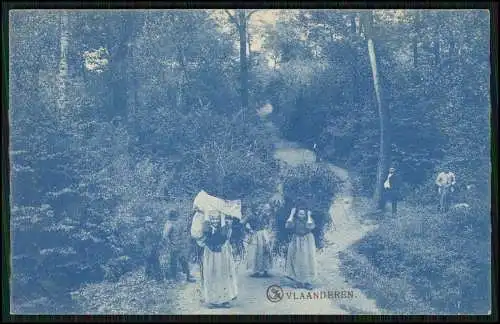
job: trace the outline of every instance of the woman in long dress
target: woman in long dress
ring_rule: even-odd
[[[315,239],[312,231],[316,226],[311,216],[311,212],[300,209],[296,215],[296,208],[293,208],[285,226],[288,229],[292,231],[292,238],[289,244],[288,248],[286,264],[286,273],[288,277],[295,281],[299,288],[312,289],[312,283],[316,276],[316,248]]]
[[[271,212],[271,206],[268,204],[264,204],[261,208],[254,213],[251,212],[242,222],[250,233],[251,236],[249,241],[247,257],[247,269],[250,270],[252,277],[270,277],[269,272],[272,267],[271,228],[270,230]]]
[[[236,272],[231,246],[229,241],[231,234],[231,218],[223,215],[217,211],[212,211],[208,213],[208,219],[204,219],[201,231],[192,231],[197,241],[201,243],[203,247],[202,266],[202,283],[201,288],[204,302],[211,308],[220,307],[226,308],[231,307],[230,301],[236,299],[238,291],[237,289]]]

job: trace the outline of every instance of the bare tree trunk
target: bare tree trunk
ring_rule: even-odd
[[[130,45],[127,50],[127,58],[130,62],[125,67],[128,80],[129,87],[127,89],[127,119],[132,120],[134,119],[133,115],[137,112],[137,94],[139,85],[137,81],[136,67],[134,63],[135,58],[136,54],[136,47],[135,40],[138,34],[142,32],[143,26],[143,21],[138,17],[132,20],[131,20],[128,26],[132,31]]]
[[[435,40],[434,47],[434,65],[437,67],[439,67],[441,62],[440,53],[440,42],[439,38]]]
[[[68,79],[68,65],[67,61],[68,51],[69,38],[70,36],[69,31],[68,20],[68,16],[67,12],[63,11],[61,15],[60,26],[60,55],[58,77],[58,88],[59,92],[58,97],[57,104],[60,112],[65,112],[67,105],[66,91]]]
[[[251,54],[249,49],[247,54],[247,48],[250,49],[250,44],[248,32],[248,23],[250,16],[258,10],[249,11],[248,15],[245,9],[237,9],[237,15],[233,15],[229,10],[225,10],[231,22],[235,24],[238,30],[239,35],[240,55],[240,87],[242,114],[246,114],[249,104],[249,64],[248,62]]]
[[[356,35],[357,30],[356,25],[356,15],[354,14],[352,14],[350,18],[350,25],[351,33],[352,35]]]
[[[247,26],[246,38],[247,44],[247,58],[248,69],[250,70],[252,67],[253,58],[252,57],[251,40],[251,36],[249,32],[248,31],[248,24]]]
[[[246,14],[245,9],[238,10],[238,15],[240,48],[240,67],[241,89],[241,96],[243,113],[245,114],[248,109],[248,91],[249,93],[248,84],[248,73],[247,50],[247,18]]]
[[[122,25],[124,32],[120,34],[115,46],[110,52],[111,56],[111,60],[115,65],[114,70],[117,72],[112,75],[111,84],[113,103],[112,108],[109,112],[111,118],[118,116],[122,118],[129,119],[131,113],[134,109],[134,103],[135,93],[134,76],[135,70],[131,56],[133,53],[132,44],[136,26],[136,19],[140,18],[128,16],[123,18]],[[126,122],[133,123],[133,119]]]
[[[439,20],[439,17],[437,17],[438,19],[436,19],[436,29],[437,33],[435,35],[435,39],[434,46],[433,51],[434,49],[434,63],[436,67],[439,67],[441,62],[440,51],[440,37],[441,23]]]
[[[417,68],[418,64],[418,42],[420,27],[420,14],[417,10],[415,13],[414,19],[414,34],[412,42],[413,54],[413,60],[414,68]]]
[[[454,58],[456,55],[456,42],[453,33],[451,33],[450,37],[449,52],[449,56],[450,58]]]
[[[384,106],[383,101],[377,66],[375,46],[372,33],[372,13],[370,10],[366,17],[365,28],[367,39],[368,53],[370,61],[377,104],[380,126],[380,134],[379,157],[377,170],[376,183],[373,198],[374,203],[380,207],[382,207],[383,199],[382,195],[383,193],[383,188],[384,176],[389,166],[390,152],[389,125],[388,112],[386,107]]]

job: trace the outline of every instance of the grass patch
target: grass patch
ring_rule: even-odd
[[[435,208],[418,205],[402,204],[398,211],[399,215],[394,218],[388,213],[379,219],[379,227],[340,255],[342,262],[342,271],[355,286],[366,291],[367,296],[376,299],[378,306],[398,314],[487,314],[491,307],[490,278],[490,222],[489,213],[473,204],[472,210],[456,210],[446,214],[435,213]],[[367,214],[367,202],[362,200],[355,207],[358,213]]]
[[[146,314],[150,315],[159,314],[172,314],[175,297],[174,290],[179,283],[173,283],[167,282],[159,283],[153,280],[147,280],[144,276],[144,269],[132,272],[121,277],[118,282],[103,282],[87,285],[71,294],[74,301],[83,309],[85,314]]]

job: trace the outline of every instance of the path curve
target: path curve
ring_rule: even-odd
[[[238,282],[239,290],[238,298],[230,309],[208,309],[202,305],[199,287],[199,269],[194,265],[194,274],[198,281],[196,284],[185,283],[177,292],[174,314],[278,314],[282,315],[297,314],[380,314],[374,300],[367,298],[360,289],[353,288],[340,272],[338,253],[356,242],[369,232],[374,229],[375,225],[362,225],[352,211],[353,196],[349,173],[344,169],[328,163],[320,163],[332,170],[342,182],[341,188],[333,200],[329,212],[335,225],[325,235],[326,247],[317,253],[317,262],[318,274],[313,293],[332,296],[335,298],[313,299],[308,299],[312,295],[307,295],[308,291],[301,289],[293,289],[289,287],[289,283],[283,276],[284,260],[276,259],[271,278],[250,278],[246,270],[246,260],[237,261]],[[277,134],[276,127],[270,123],[266,125],[274,130],[275,158],[283,163],[293,166],[304,164],[317,164],[314,152],[300,147],[295,143],[281,139]],[[267,288],[272,285],[280,285],[285,293],[284,298],[278,302],[270,302],[266,296]]]

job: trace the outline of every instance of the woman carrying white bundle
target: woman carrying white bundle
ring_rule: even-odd
[[[251,277],[269,277],[269,271],[272,266],[271,243],[271,234],[270,225],[271,207],[269,204],[265,204],[255,213],[250,212],[250,213],[242,222],[250,233],[251,237],[249,242],[247,258],[247,267],[251,272]]]
[[[316,256],[315,258],[316,248],[315,239],[312,231],[316,226],[311,216],[311,212],[300,209],[295,217],[296,208],[292,208],[291,213],[286,223],[285,227],[292,231],[293,235],[288,247],[286,266],[286,272],[288,277],[295,281],[299,288],[312,289],[312,283],[316,276]]]
[[[231,218],[223,215],[217,211],[211,211],[206,214],[207,217],[203,220],[201,233],[195,230],[194,236],[203,247],[202,268],[202,290],[204,301],[210,308],[219,307],[230,307],[230,301],[236,299],[237,295],[237,287],[235,265],[232,256],[232,250],[229,241],[231,234]]]

